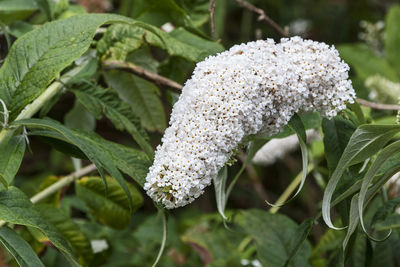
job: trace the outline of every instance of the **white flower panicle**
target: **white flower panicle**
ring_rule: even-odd
[[[234,149],[248,136],[260,133],[271,135],[278,133],[288,122],[294,113],[301,111],[319,111],[323,116],[332,117],[345,108],[345,102],[353,102],[355,94],[348,76],[349,66],[340,59],[336,49],[325,44],[295,37],[281,39],[281,43],[276,43],[271,39],[233,46],[230,50],[208,58],[197,64],[192,77],[186,83],[181,94],[172,111],[170,123],[162,139],[162,145],[157,147],[154,163],[149,170],[144,187],[147,192],[156,202],[160,202],[167,208],[174,208],[186,205],[201,195],[212,179],[230,158]]]

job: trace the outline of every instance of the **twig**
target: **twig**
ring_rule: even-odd
[[[244,0],[236,0],[236,1],[240,6],[249,10],[259,15],[258,18],[259,21],[263,20],[264,21],[279,35],[282,37],[290,37],[288,31],[283,29],[274,21],[268,16],[265,13],[262,9],[258,8],[250,3]]]
[[[60,189],[76,180],[85,175],[95,170],[96,170],[96,166],[93,164],[91,164],[87,166],[60,179],[60,180],[46,188],[42,191],[33,196],[30,200],[33,204],[37,203],[56,192]],[[0,227],[4,226],[7,222],[2,220],[0,220]]]
[[[371,102],[364,99],[358,98],[355,100],[361,105],[375,109],[384,110],[400,110],[400,105],[390,104],[384,104]]]
[[[213,36],[215,32],[215,23],[214,14],[215,4],[214,0],[210,0],[209,10],[210,14],[211,28],[211,32]]]
[[[96,166],[93,164],[91,164],[70,174],[60,179],[60,180],[46,188],[42,191],[35,195],[30,199],[33,204],[37,203],[56,192],[60,189],[76,180],[85,175],[95,170],[96,170]]]
[[[157,84],[167,86],[180,91],[183,87],[182,85],[176,82],[158,74],[147,70],[141,67],[131,63],[127,62],[112,60],[108,60],[104,62],[103,61],[103,66],[107,69],[119,69],[127,71],[142,77],[149,81],[157,83]]]

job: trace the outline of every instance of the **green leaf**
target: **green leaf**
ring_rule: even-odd
[[[83,200],[96,218],[98,220],[102,223],[116,229],[122,229],[128,226],[131,220],[132,212],[129,204],[129,200],[124,192],[118,184],[112,178],[107,178],[107,188],[102,180],[98,177],[85,177],[76,182],[76,190],[77,196]],[[143,203],[143,198],[137,189],[133,185],[128,184],[129,189],[132,196],[133,208],[135,210],[139,208]]]
[[[135,114],[140,117],[143,126],[149,130],[153,131],[155,130],[164,131],[166,127],[166,120],[163,106],[158,96],[160,94],[158,89],[154,84],[134,75],[125,72],[117,71],[109,71],[104,74],[108,85],[119,93],[120,98],[127,102],[130,106]]]
[[[324,193],[322,208],[322,214],[325,222],[330,228],[339,229],[333,226],[330,215],[330,209],[332,196],[339,181],[347,167],[362,162],[376,153],[400,130],[400,126],[396,125],[363,125],[356,129],[356,130],[351,137],[333,173],[330,178]]]
[[[392,81],[397,81],[399,80],[396,72],[388,63],[384,58],[381,58],[374,54],[367,45],[363,44],[351,44],[347,45],[340,45],[336,47],[340,53],[341,58],[354,68],[357,74],[364,80],[373,75],[379,74],[388,79]]]
[[[400,5],[393,5],[389,10],[385,20],[385,51],[387,60],[396,70],[400,75],[400,53],[399,49],[400,45],[400,34],[399,36],[400,28]],[[399,76],[396,77],[399,78]]]
[[[118,24],[110,27],[99,42],[97,47],[100,54],[105,58],[109,58],[119,60],[125,60],[127,55],[139,48],[142,44],[147,43],[165,50],[172,56],[179,56],[191,61],[197,62],[202,60],[209,55],[223,50],[222,46],[199,37],[188,33],[187,34],[180,32],[176,33],[176,36],[184,41],[175,38],[173,34],[168,34],[156,27],[148,25],[151,27],[151,31],[141,28],[136,28],[123,24]],[[195,41],[199,44],[192,46]],[[195,38],[195,40],[189,40],[189,38]]]
[[[52,80],[64,69],[77,59],[89,48],[97,28],[105,23],[110,23],[115,21],[137,23],[133,21],[117,15],[95,14],[88,14],[84,15],[79,15],[69,18],[47,23],[25,34],[16,41],[11,48],[7,57],[4,63],[0,69],[0,97],[6,104],[10,110],[12,120],[29,103],[41,94]]]
[[[226,191],[225,189],[228,176],[227,173],[227,166],[224,166],[219,172],[217,176],[213,178],[213,182],[215,191],[217,208],[218,211],[224,220],[228,219],[225,215],[225,208],[227,200]]]
[[[0,241],[3,246],[11,253],[17,262],[21,267],[26,267],[35,266],[40,267],[44,266],[36,254],[27,242],[13,230],[7,227],[0,227]]]
[[[79,255],[80,261],[82,265],[88,266],[93,258],[93,254],[90,242],[86,235],[82,232],[78,225],[66,214],[61,210],[49,204],[41,204],[36,206],[36,207],[40,213],[46,221],[51,223],[63,236],[69,243],[76,254]]]
[[[11,138],[9,142],[3,143],[0,146],[0,179],[2,184],[1,188],[7,188],[9,184],[11,184],[21,164],[22,160],[24,156],[26,146],[25,142],[25,138],[22,136],[16,136]]]
[[[143,186],[148,170],[152,163],[143,153],[133,148],[122,145],[106,140],[94,133],[79,131],[74,131],[77,137],[81,138],[90,139],[90,143],[100,151],[109,155],[114,165],[119,169],[134,179],[139,185]],[[80,158],[88,159],[87,158],[84,153],[72,143],[62,135],[52,131],[36,129],[30,131],[30,135],[37,135],[47,137],[50,144],[61,151],[65,153],[65,148],[73,156]],[[63,148],[59,148],[61,144]]]
[[[378,231],[387,230],[389,230],[393,228],[399,228],[400,226],[400,214],[396,212],[396,208],[400,205],[400,197],[396,197],[386,202],[383,207],[380,207],[374,216],[372,222],[373,228]]]
[[[383,221],[377,222],[378,223],[374,224],[374,228],[379,231],[388,230],[396,228],[400,228],[400,214],[398,214],[396,213],[389,216],[385,219]]]
[[[325,155],[330,173],[332,173],[335,169],[343,152],[347,145],[349,140],[355,129],[354,125],[347,120],[340,117],[336,117],[330,120],[324,118],[322,121],[322,128],[324,135],[323,141],[324,143]]]
[[[152,147],[148,142],[148,137],[146,133],[142,128],[139,120],[127,103],[123,102],[113,90],[109,89],[105,89],[98,86],[87,84],[82,84],[78,85],[73,85],[71,90],[75,95],[82,105],[98,119],[100,119],[103,114],[111,121],[118,130],[125,130],[130,133],[141,148],[145,151],[148,156],[152,158],[154,154]]]
[[[38,8],[34,1],[30,0],[1,0],[0,3],[0,21],[7,24],[13,21],[22,20],[23,20],[29,16],[36,10],[38,9]]]
[[[380,151],[375,160],[371,166],[368,170],[363,180],[359,195],[358,204],[358,211],[360,218],[360,222],[363,230],[367,233],[366,226],[365,228],[363,217],[363,211],[364,205],[367,195],[367,193],[370,183],[386,160],[396,154],[400,153],[400,140],[389,145]]]
[[[46,220],[44,220],[40,214],[24,193],[17,188],[12,186],[11,185],[7,191],[0,191],[0,219],[13,224],[19,224],[38,229],[59,249],[74,266],[79,265],[76,261],[72,251],[66,240],[64,238],[53,225],[49,224]]]
[[[73,108],[65,115],[64,120],[65,125],[68,127],[76,129],[81,129],[89,131],[90,130],[94,130],[96,125],[96,120],[92,114],[88,112],[88,111],[79,101],[75,101]]]
[[[289,265],[303,244],[307,239],[308,236],[314,225],[314,220],[313,218],[309,218],[305,220],[299,225],[294,238],[291,246],[294,248],[289,252],[289,257],[286,262],[284,266],[289,266]]]
[[[28,127],[44,129],[52,131],[60,135],[71,143],[77,146],[88,158],[91,161],[95,164],[101,176],[105,180],[106,179],[105,174],[103,168],[115,179],[117,180],[120,185],[127,195],[130,200],[131,198],[130,192],[124,179],[122,175],[119,171],[114,163],[111,155],[109,151],[103,150],[101,146],[93,139],[88,135],[83,132],[75,131],[64,126],[55,121],[51,120],[35,119],[25,119],[14,123],[17,125],[25,125]]]
[[[292,240],[296,235],[299,228],[290,218],[280,214],[271,214],[267,212],[259,210],[247,210],[241,212],[241,217],[243,229],[245,231],[256,241],[257,247],[257,257],[264,266],[283,266],[291,256],[291,252],[295,251],[299,243]],[[308,262],[311,252],[310,244],[307,242],[302,243],[298,251],[293,257],[291,261],[291,266],[310,266]]]
[[[202,38],[188,31],[181,27],[175,29],[169,33],[172,37],[181,42],[196,48],[200,50],[201,51],[207,51],[202,53],[207,53],[208,55],[212,55],[225,50],[223,46],[219,43]]]

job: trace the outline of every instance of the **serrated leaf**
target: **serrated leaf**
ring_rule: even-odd
[[[103,59],[108,58],[119,60],[125,60],[127,55],[139,48],[142,44],[147,43],[165,50],[172,56],[179,56],[191,61],[197,62],[202,60],[209,55],[224,50],[221,45],[203,39],[197,36],[195,37],[197,42],[203,44],[201,47],[199,43],[197,46],[192,45],[193,40],[188,42],[188,34],[192,37],[189,33],[184,36],[179,32],[175,35],[179,37],[175,38],[173,34],[168,34],[164,32],[156,27],[153,27],[151,32],[142,28],[136,28],[129,25],[118,24],[110,27],[99,42],[97,47],[100,54],[103,55]],[[178,39],[179,38],[187,41],[185,43]]]
[[[337,48],[340,54],[341,58],[349,64],[363,80],[367,79],[370,76],[377,74],[381,75],[392,81],[398,81],[399,78],[396,72],[388,63],[384,58],[381,58],[375,54],[371,50],[367,45],[359,43],[361,44],[338,45]]]
[[[330,214],[330,209],[332,196],[340,179],[345,171],[347,167],[361,162],[372,156],[378,151],[400,130],[400,126],[396,125],[363,125],[356,129],[356,130],[351,137],[333,173],[330,178],[324,193],[322,208],[322,213],[325,223],[331,228],[338,229],[332,225]]]
[[[4,101],[11,112],[11,118],[15,118],[20,111],[43,92],[47,86],[60,72],[83,54],[89,47],[95,34],[96,29],[104,23],[121,22],[147,27],[144,23],[138,22],[131,19],[116,15],[106,14],[84,14],[47,23],[25,34],[14,43],[4,63],[0,69],[0,98]]]
[[[154,84],[143,79],[128,73],[119,71],[109,71],[104,74],[108,85],[112,88],[117,91],[120,97],[129,104],[135,114],[140,117],[143,126],[152,131],[157,130],[164,131],[166,127],[166,119],[163,105],[158,96],[159,92],[158,88]]]
[[[154,153],[152,148],[148,142],[148,136],[142,127],[141,127],[139,118],[135,115],[128,104],[124,102],[118,97],[117,93],[110,89],[105,89],[98,86],[85,84],[72,86],[71,90],[76,96],[82,105],[98,119],[99,119],[104,115],[112,122],[117,129],[121,130],[125,130],[130,133],[139,146],[144,150],[149,157],[153,157]]]
[[[253,239],[255,239],[257,246],[257,257],[264,266],[283,266],[290,256],[290,252],[296,247],[296,242],[293,242],[293,238],[296,234],[298,227],[290,218],[280,214],[271,214],[267,212],[259,210],[246,210],[241,212],[242,214],[241,218],[242,222],[243,230],[250,234]],[[311,252],[311,245],[306,241],[300,247],[297,253],[293,258],[290,266],[311,266],[308,262]]]
[[[13,224],[19,224],[38,229],[65,255],[74,266],[78,265],[71,249],[67,242],[54,226],[50,224],[45,220],[44,220],[34,206],[30,201],[27,196],[16,187],[10,186],[8,190],[4,191],[0,191],[0,219]]]
[[[69,243],[76,254],[79,255],[80,263],[85,266],[90,266],[90,263],[93,258],[93,254],[90,242],[86,235],[82,232],[78,225],[66,214],[60,209],[48,204],[42,204],[35,206],[46,221],[51,223],[63,236]]]
[[[389,10],[388,14],[386,15],[385,22],[385,52],[387,60],[397,71],[400,74],[400,53],[399,49],[400,45],[400,34],[399,36],[400,28],[400,5],[393,5]]]
[[[22,136],[16,136],[12,138],[6,143],[2,143],[0,146],[0,175],[1,183],[0,188],[7,188],[8,185],[11,184],[19,168],[21,163],[24,156],[26,146],[25,142],[25,138]]]
[[[11,253],[17,262],[21,267],[29,267],[31,266],[44,267],[44,264],[40,260],[36,254],[27,242],[13,230],[7,227],[0,227],[0,241],[3,246]]]
[[[91,139],[98,149],[109,154],[114,165],[122,171],[134,179],[139,184],[143,187],[148,170],[152,163],[146,155],[133,148],[122,145],[106,140],[94,133],[80,131],[79,133],[75,131],[78,137],[81,136],[85,136],[85,138]],[[56,144],[55,148],[60,149],[60,143],[60,141],[64,148],[68,144],[68,151],[73,151],[72,156],[78,156],[78,158],[83,158],[87,159],[83,152],[62,135],[52,131],[35,129],[30,131],[30,135],[37,135],[45,137],[52,141],[48,143],[53,145]],[[65,149],[60,151],[65,153]],[[53,142],[55,140],[59,142]]]
[[[77,181],[75,189],[78,197],[82,199],[89,208],[97,220],[104,224],[117,229],[122,229],[128,226],[131,220],[132,212],[129,204],[129,200],[124,192],[116,182],[112,178],[107,178],[107,189],[100,177],[85,177]],[[143,198],[137,189],[133,185],[128,184],[129,189],[132,196],[133,208],[135,210],[141,206],[143,202]]]
[[[95,164],[101,176],[105,182],[106,177],[104,171],[105,170],[115,179],[117,180],[120,185],[127,195],[130,200],[131,198],[130,192],[124,179],[122,175],[119,171],[114,163],[111,155],[109,151],[103,150],[99,144],[87,134],[83,132],[78,131],[70,129],[53,120],[35,119],[25,119],[14,123],[17,125],[26,125],[27,127],[38,128],[49,130],[54,132],[61,136],[71,143],[78,147],[88,158],[91,161]]]

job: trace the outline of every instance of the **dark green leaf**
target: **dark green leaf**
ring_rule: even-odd
[[[107,188],[102,180],[98,177],[85,177],[76,182],[76,192],[79,198],[81,198],[89,208],[97,220],[104,224],[117,229],[122,229],[128,226],[131,220],[132,212],[129,204],[129,200],[124,192],[118,184],[112,178],[107,178]],[[134,210],[138,209],[143,203],[143,198],[137,189],[133,185],[128,184],[129,189],[132,196],[133,206]]]
[[[67,242],[55,227],[42,218],[40,214],[24,193],[17,188],[12,186],[11,185],[7,191],[0,191],[0,219],[10,223],[23,225],[34,228],[39,230],[62,252],[70,261],[74,265],[78,265],[71,249]]]
[[[0,97],[6,104],[10,110],[11,114],[11,118],[15,118],[20,111],[29,103],[41,94],[47,86],[60,72],[83,54],[89,47],[97,28],[104,23],[110,23],[114,21],[137,23],[133,21],[117,15],[95,14],[87,14],[85,15],[78,15],[71,18],[64,19],[45,24],[40,27],[25,34],[14,43],[4,63],[0,69]]]
[[[336,117],[330,120],[326,119],[322,119],[322,128],[324,135],[323,141],[324,141],[325,156],[327,161],[328,168],[331,174],[336,167],[343,152],[349,140],[355,129],[354,125],[347,120],[340,117]]]
[[[120,97],[129,104],[135,114],[140,117],[143,126],[152,131],[157,130],[164,131],[166,127],[166,121],[163,104],[158,97],[159,91],[155,85],[141,78],[125,72],[117,71],[110,71],[105,73],[105,77],[108,85],[118,92]]]
[[[152,32],[144,29],[130,26],[131,25],[118,24],[110,27],[99,42],[98,45],[98,51],[104,58],[108,58],[120,60],[125,60],[127,55],[140,47],[145,42],[165,50],[172,56],[179,56],[191,61],[197,62],[202,60],[209,55],[223,50],[223,47],[215,43],[208,41],[196,36],[192,36],[188,33],[177,33],[178,38],[185,40],[184,42],[176,38],[171,34],[168,34],[155,27],[152,27]],[[197,43],[202,43],[195,46],[192,45],[195,40],[188,40],[189,36],[196,39]]]
[[[63,236],[69,243],[76,254],[79,255],[81,265],[89,266],[90,262],[93,258],[93,254],[90,242],[86,235],[82,232],[77,224],[66,214],[61,210],[49,204],[41,204],[36,207],[40,213],[46,221],[51,223]]]
[[[11,253],[17,262],[21,267],[28,267],[35,266],[40,267],[44,266],[36,254],[27,242],[14,231],[7,227],[0,227],[0,241],[3,246]]]
[[[91,144],[95,144],[96,149],[108,154],[109,154],[114,165],[122,171],[134,179],[139,185],[143,186],[144,184],[148,169],[151,165],[151,161],[142,153],[135,149],[106,140],[94,133],[79,131],[80,132],[74,131],[77,137],[83,137],[91,140]],[[34,129],[29,134],[42,136],[48,138],[47,141],[57,149],[72,156],[80,158],[87,159],[84,153],[77,147],[62,135],[58,133],[46,130]]]
[[[65,115],[64,120],[64,124],[70,128],[88,130],[86,131],[93,130],[94,130],[96,125],[96,121],[93,115],[87,111],[87,110],[80,102],[76,101],[75,102],[74,107]]]
[[[22,136],[16,136],[12,138],[6,143],[2,143],[0,146],[0,179],[2,183],[2,188],[6,187],[11,184],[19,168],[23,158],[25,151],[26,146],[25,142],[25,138]]]
[[[139,120],[127,103],[121,101],[116,92],[115,92],[110,89],[105,89],[98,86],[87,84],[73,85],[71,90],[76,96],[82,105],[98,119],[100,119],[104,114],[114,125],[117,129],[128,131],[139,145],[146,153],[149,157],[153,157],[154,153],[152,147],[148,142],[148,138],[146,133],[141,126]]]
[[[254,238],[257,244],[257,257],[264,266],[284,266],[285,262],[290,258],[290,254],[295,250],[298,243],[293,241],[298,229],[299,229],[295,222],[283,215],[279,214],[271,214],[267,212],[259,210],[247,210],[242,212],[241,218],[244,230]],[[304,242],[293,257],[290,266],[310,266],[308,262],[311,252],[310,244],[308,242]]]
[[[68,128],[62,125],[55,121],[50,120],[36,119],[28,119],[15,122],[15,124],[24,125],[28,127],[36,128],[45,129],[55,132],[60,135],[64,137],[69,142],[77,146],[88,158],[91,161],[95,164],[101,176],[105,181],[105,176],[103,168],[115,179],[116,179],[127,195],[129,199],[131,199],[130,192],[124,179],[122,175],[119,171],[114,163],[111,155],[109,151],[103,150],[101,146],[93,139],[88,135],[83,132],[75,131]]]
[[[311,230],[314,225],[314,220],[313,218],[309,218],[305,220],[299,225],[294,238],[291,246],[294,248],[289,252],[289,257],[285,263],[285,266],[288,266],[296,255],[298,251],[306,240]]]

